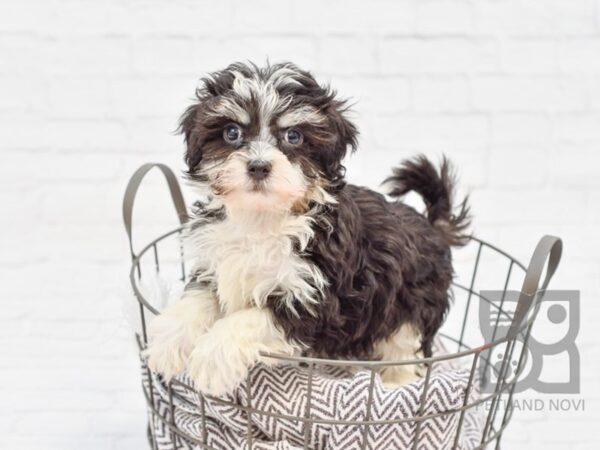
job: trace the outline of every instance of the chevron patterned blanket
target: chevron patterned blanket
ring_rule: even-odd
[[[217,401],[173,382],[171,393],[159,376],[151,374],[154,382],[152,392],[155,409],[163,420],[151,415],[150,429],[159,450],[184,449],[200,449],[199,445],[182,437],[177,437],[165,424],[173,419],[177,428],[198,442],[205,442],[209,449],[250,449],[265,450],[297,450],[306,448],[318,450],[400,449],[411,448],[418,432],[418,450],[453,449],[459,422],[459,414],[440,415],[423,421],[419,429],[411,422],[369,426],[365,434],[365,425],[338,425],[330,422],[337,420],[353,421],[380,420],[393,421],[418,416],[421,408],[424,416],[463,407],[469,376],[467,370],[441,363],[432,371],[423,406],[420,401],[424,384],[423,380],[394,389],[385,388],[376,375],[371,410],[367,412],[370,372],[362,371],[353,374],[334,368],[315,373],[313,378],[310,411],[315,422],[306,429],[302,421],[273,417],[279,415],[304,418],[308,396],[308,370],[294,365],[271,366],[260,364],[252,368],[249,390],[244,383],[233,393]],[[476,447],[481,437],[481,413],[472,407],[465,415],[459,436],[458,447],[463,450]],[[250,392],[252,408],[268,414],[251,413],[250,417],[235,405],[248,405],[247,392]],[[143,367],[143,381],[146,392],[150,396],[147,370]],[[470,402],[479,395],[475,388],[479,384],[474,382]],[[178,381],[189,386],[191,382],[183,374]],[[168,401],[170,394],[173,401],[172,411]],[[177,446],[173,446],[173,439],[177,439]]]

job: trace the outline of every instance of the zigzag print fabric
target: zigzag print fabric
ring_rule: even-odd
[[[315,370],[309,396],[308,369],[294,365],[271,366],[261,363],[252,368],[249,387],[244,383],[232,394],[216,399],[206,397],[193,389],[191,381],[183,374],[172,386],[171,391],[158,375],[150,374],[142,362],[143,386],[150,399],[149,375],[153,378],[152,395],[155,413],[150,410],[150,432],[158,450],[185,449],[195,450],[202,448],[224,450],[238,449],[273,450],[359,450],[365,448],[373,450],[413,448],[415,438],[418,450],[436,450],[453,448],[459,421],[460,413],[440,414],[463,407],[470,372],[441,361],[432,371],[424,401],[421,405],[424,379],[392,390],[383,386],[378,375],[375,376],[370,412],[367,408],[371,373],[365,370],[352,373],[334,368]],[[481,439],[482,413],[473,407],[465,412],[457,448],[464,450],[476,447]],[[364,420],[377,421],[404,421],[399,423],[360,425]],[[303,421],[292,418],[306,418],[308,398],[312,423],[306,426]],[[411,417],[434,415],[417,426]],[[471,402],[479,397],[475,380],[469,400]],[[248,405],[248,391],[251,398],[250,404],[256,412],[247,413],[242,407]],[[335,420],[350,421],[354,424],[332,424]],[[173,418],[176,432],[168,426]]]

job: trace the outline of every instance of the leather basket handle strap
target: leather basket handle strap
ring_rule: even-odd
[[[509,332],[509,338],[514,338],[519,331],[524,321],[534,305],[538,292],[545,290],[556,271],[561,258],[563,245],[561,239],[554,236],[546,235],[540,239],[531,258],[520,293],[517,306]],[[543,271],[547,265],[546,274],[544,280],[540,283]]]
[[[126,188],[122,205],[123,219],[129,243],[132,260],[137,257],[133,249],[132,220],[133,208],[139,187],[144,178],[150,170],[156,167],[162,172],[167,182],[173,204],[177,213],[179,222],[183,225],[189,218],[187,212],[180,185],[173,171],[167,165],[160,163],[146,163],[137,169],[131,177]]]

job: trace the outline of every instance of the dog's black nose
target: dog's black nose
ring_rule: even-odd
[[[249,162],[247,167],[248,173],[251,178],[256,181],[260,181],[266,178],[269,174],[271,170],[272,166],[270,162],[263,161],[257,160],[259,161],[253,161]]]

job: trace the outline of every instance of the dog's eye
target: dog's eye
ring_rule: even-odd
[[[223,133],[223,137],[225,141],[233,144],[238,144],[242,139],[242,131],[239,125],[235,124],[228,124],[224,129]]]
[[[298,145],[302,144],[303,140],[303,136],[301,132],[299,130],[295,129],[291,129],[287,130],[284,135],[285,141],[290,144],[293,145]]]

